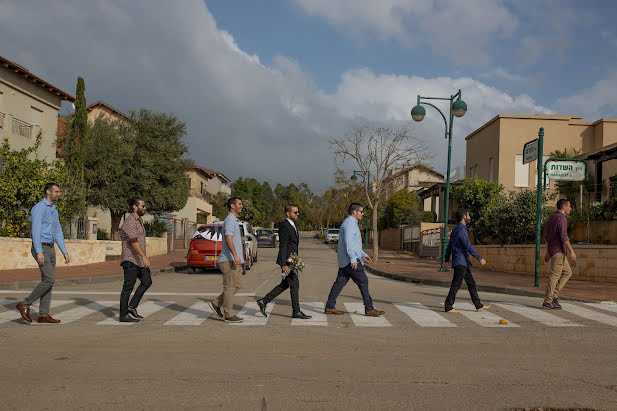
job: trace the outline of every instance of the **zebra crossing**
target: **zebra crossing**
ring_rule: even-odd
[[[457,302],[456,307],[461,314],[447,314],[436,307],[431,307],[418,302],[393,302],[391,307],[383,306],[387,313],[380,317],[368,317],[364,315],[364,307],[362,303],[354,302],[343,303],[347,313],[338,317],[324,314],[324,302],[301,302],[301,310],[313,317],[309,320],[291,319],[290,326],[327,326],[346,322],[358,327],[367,327],[380,328],[398,326],[437,328],[449,328],[475,326],[490,328],[516,328],[536,326],[555,327],[579,327],[599,325],[617,327],[617,303],[612,302],[590,303],[573,303],[562,302],[562,311],[546,310],[514,302],[495,302],[491,310],[476,312],[472,304],[465,302]],[[187,306],[172,301],[148,300],[139,305],[139,313],[146,319],[157,313],[156,322],[166,326],[207,326],[207,320],[219,318],[212,312],[208,301],[199,300]],[[62,325],[83,321],[105,326],[111,325],[134,326],[140,323],[119,323],[118,318],[118,300],[89,301],[67,300],[53,300],[51,305],[54,317],[60,320]],[[245,322],[229,325],[245,327],[269,325],[272,318],[273,309],[284,314],[276,319],[286,317],[289,307],[278,307],[274,301],[267,305],[268,318],[261,315],[256,301],[247,301],[238,314]],[[14,306],[18,300],[11,298],[0,299],[0,325],[12,322],[22,322]],[[35,305],[30,307],[33,314],[37,313],[39,307]],[[503,319],[507,320],[504,324],[499,321]]]

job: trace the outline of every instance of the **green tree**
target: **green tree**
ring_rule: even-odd
[[[143,109],[138,112],[131,113],[132,120],[128,123],[112,122],[100,118],[95,121],[92,140],[89,146],[87,158],[88,178],[87,182],[90,204],[110,210],[112,223],[112,238],[117,238],[117,231],[122,217],[128,210],[128,200],[134,196],[142,197],[146,203],[151,214],[158,214],[174,211],[183,208],[188,197],[188,183],[186,176],[190,162],[186,157],[187,148],[182,140],[186,132],[185,125],[172,115]]]
[[[227,194],[218,192],[211,199],[212,211],[213,215],[220,220],[223,220],[227,215],[229,211],[227,207],[226,203],[229,197]]]
[[[510,192],[507,197],[502,195],[500,199],[495,202],[495,206],[491,208],[488,216],[494,223],[494,229],[499,239],[502,244],[522,244],[535,243],[536,227],[536,214],[537,194],[536,190],[526,189],[518,192]],[[548,200],[548,196],[544,195],[542,199],[542,226],[546,221],[552,212],[545,207]]]
[[[64,197],[67,175],[66,170],[61,162],[55,161],[51,163],[37,158],[36,153],[41,143],[42,133],[40,130],[32,146],[18,150],[12,150],[7,138],[3,140],[0,150],[4,165],[3,171],[0,175],[0,236],[19,237],[30,237],[30,216],[31,208],[45,196],[44,191],[45,184],[49,182],[56,182],[63,192]],[[67,201],[61,201],[56,204],[59,214],[61,223],[65,224],[67,219]]]
[[[455,188],[452,193],[452,197],[456,200],[460,208],[464,208],[468,210],[472,217],[471,228],[474,232],[474,241],[478,242],[480,238],[493,238],[497,235],[495,223],[492,217],[492,211],[498,204],[501,194],[503,190],[503,186],[496,182],[489,182],[475,178],[473,179],[465,179],[463,183]]]
[[[67,141],[63,142],[63,157],[65,161],[68,174],[68,178],[66,191],[71,193],[71,197],[70,202],[75,215],[85,215],[86,209],[85,153],[87,149],[89,137],[89,127],[87,119],[87,108],[85,94],[85,83],[83,77],[78,77],[76,88],[75,109]]]
[[[421,220],[420,202],[417,196],[410,192],[403,189],[393,194],[388,201],[385,208],[383,216],[383,224],[384,228],[397,228],[402,225],[413,224],[418,224]]]

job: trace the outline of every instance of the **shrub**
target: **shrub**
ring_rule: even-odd
[[[424,211],[421,216],[421,222],[433,223],[436,222],[437,218],[437,216],[435,212],[429,211]]]
[[[105,229],[97,229],[97,240],[108,240],[108,234]]]
[[[145,222],[144,227],[146,231],[146,237],[160,237],[167,233],[167,228],[164,222],[158,220],[154,220],[151,222]]]

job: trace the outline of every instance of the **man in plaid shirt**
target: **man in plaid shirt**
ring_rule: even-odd
[[[143,200],[138,197],[134,197],[129,200],[130,213],[125,219],[121,228],[122,248],[122,261],[121,265],[124,270],[124,281],[120,299],[120,322],[139,322],[143,317],[138,314],[136,309],[141,299],[152,283],[150,269],[150,261],[146,254],[146,234],[143,222],[142,217],[146,212],[146,206]],[[129,304],[129,298],[138,277],[140,279],[140,283]]]

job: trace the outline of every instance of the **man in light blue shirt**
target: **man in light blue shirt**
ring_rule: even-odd
[[[56,183],[48,183],[45,187],[45,193],[46,197],[34,206],[31,211],[31,232],[32,244],[31,253],[38,263],[42,277],[41,281],[27,298],[16,306],[24,320],[32,322],[29,308],[32,303],[40,299],[39,316],[38,323],[59,323],[60,321],[53,318],[49,314],[51,300],[52,288],[55,281],[55,274],[56,254],[54,243],[59,247],[67,264],[71,261],[65,246],[63,234],[55,204],[60,199],[60,190]]]
[[[240,323],[244,319],[237,316],[233,308],[233,296],[242,288],[242,265],[244,264],[243,245],[238,217],[241,213],[243,208],[242,200],[237,197],[232,197],[227,202],[229,213],[225,219],[223,225],[223,243],[222,250],[219,256],[218,263],[223,275],[223,291],[215,300],[210,302],[210,306],[217,316],[226,322],[235,323]]]
[[[349,216],[344,220],[340,228],[339,239],[337,250],[337,256],[339,269],[336,280],[332,286],[325,309],[325,313],[330,314],[344,314],[344,312],[336,309],[336,299],[350,278],[354,281],[359,288],[362,296],[365,307],[365,315],[375,317],[383,315],[386,312],[376,310],[373,304],[368,287],[368,279],[365,273],[362,262],[370,263],[373,260],[362,250],[362,240],[358,222],[363,217],[364,213],[363,206],[358,203],[351,203],[348,209]]]

